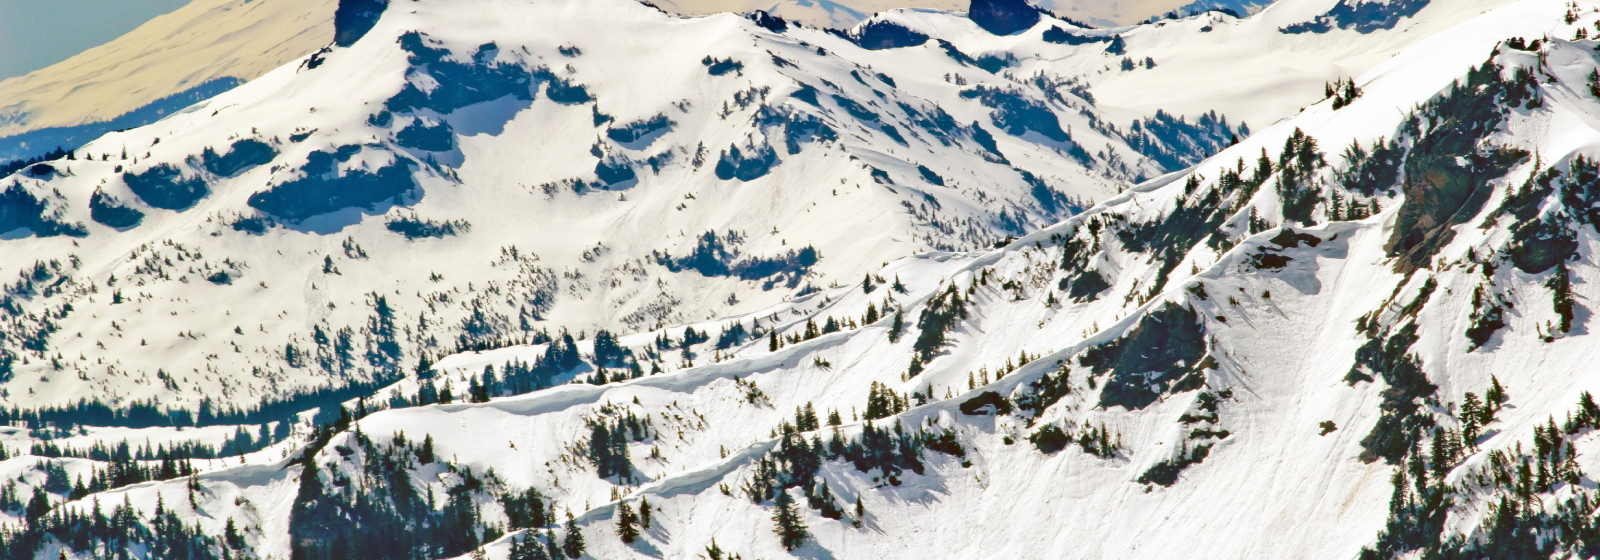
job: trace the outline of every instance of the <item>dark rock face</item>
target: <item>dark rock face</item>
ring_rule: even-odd
[[[32,228],[41,221],[40,217],[45,208],[45,204],[17,185],[13,185],[0,192],[0,234],[19,228]]]
[[[455,149],[454,132],[447,123],[418,118],[396,135],[396,141],[401,146],[420,150],[436,152],[446,152]]]
[[[116,229],[127,229],[137,226],[142,220],[144,216],[141,211],[125,206],[122,202],[98,190],[93,193],[89,203],[92,220]]]
[[[968,14],[970,19],[985,30],[997,35],[1010,35],[1029,29],[1035,25],[1041,18],[1039,11],[1024,0],[972,0]]]
[[[0,191],[0,234],[7,234],[19,229],[25,229],[40,237],[47,237],[63,235],[75,237],[86,237],[87,231],[80,223],[66,223],[58,221],[59,213],[47,213],[47,203],[15,183]]]
[[[779,163],[776,153],[767,144],[762,144],[742,151],[736,146],[730,146],[730,152],[724,152],[718,162],[714,170],[717,177],[723,180],[736,179],[742,182],[748,182],[764,176]]]
[[[124,172],[123,177],[128,187],[143,201],[151,207],[173,210],[183,210],[188,208],[211,192],[204,180],[198,177],[184,177],[181,169],[169,164],[162,164],[153,167],[143,173]]]
[[[781,33],[787,30],[788,26],[788,22],[780,17],[771,14],[762,10],[756,10],[746,15],[746,17],[761,27],[766,29],[774,33]]]
[[[257,139],[243,139],[234,143],[226,154],[219,155],[209,147],[204,150],[201,157],[202,164],[208,171],[219,176],[228,177],[238,174],[248,169],[271,162],[278,152],[270,145]]]
[[[338,46],[347,47],[353,44],[373,28],[388,4],[387,0],[340,0],[335,12],[334,20],[335,28],[335,42]]]
[[[917,46],[924,44],[929,40],[928,36],[895,23],[882,21],[871,21],[861,27],[858,31],[854,41],[863,48],[870,50],[879,50]]]
[[[1207,354],[1204,330],[1197,314],[1187,307],[1170,303],[1153,311],[1124,337],[1089,349],[1080,355],[1080,363],[1092,369],[1096,375],[1107,374],[1101,396],[1100,405],[1107,408],[1121,406],[1129,410],[1139,410],[1157,401],[1161,394],[1181,392],[1202,388],[1204,375],[1201,365]]]
[[[372,210],[386,201],[395,201],[415,192],[418,188],[411,176],[412,162],[398,157],[390,164],[374,171],[358,170],[340,173],[336,163],[346,161],[359,151],[360,146],[345,146],[333,153],[313,152],[301,170],[304,176],[253,194],[248,200],[249,206],[278,219],[294,222],[346,208],[359,208]]]
[[[494,57],[499,48],[492,43],[481,45],[469,63],[448,58],[451,53],[423,34],[413,31],[402,35],[399,40],[400,47],[406,51],[414,73],[430,77],[439,85],[425,92],[411,81],[397,94],[386,102],[385,109],[393,113],[403,114],[422,109],[429,109],[441,114],[448,114],[460,108],[509,96],[525,101],[533,100],[535,80],[555,77],[542,69],[538,78],[528,69],[516,64],[497,62]],[[589,97],[579,86],[552,84],[550,95],[555,101],[567,103],[569,97]]]

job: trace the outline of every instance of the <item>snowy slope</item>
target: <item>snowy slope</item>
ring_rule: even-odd
[[[689,19],[617,1],[582,10],[556,5],[485,6],[510,25],[488,26],[477,11],[387,13],[365,41],[317,53],[151,126],[108,135],[78,150],[84,156],[7,179],[9,265],[15,272],[7,381],[19,402],[57,404],[82,398],[161,401],[193,410],[204,396],[258,401],[267,396],[393,377],[424,355],[597,328],[628,332],[763,308],[800,291],[849,282],[887,260],[926,249],[973,249],[1055,220],[1138,181],[1181,168],[1245,133],[1232,115],[1283,115],[1320,94],[1281,85],[1338,78],[1322,69],[1363,43],[1359,65],[1479,11],[1478,4],[1429,4],[1390,30],[1286,33],[1281,28],[1332,13],[1329,1],[1285,3],[1244,20],[1213,14],[1059,39],[1072,24],[1048,18],[1018,36],[991,36],[961,14],[923,10],[889,12],[847,35],[724,15]],[[1280,42],[1301,47],[1297,71],[1260,74],[1247,64],[1219,64],[1250,45]],[[1242,70],[1283,91],[1262,99],[1248,94],[1255,82],[1151,96],[1208,76],[1192,68]],[[1107,50],[1120,41],[1130,62],[1147,46],[1162,59],[1122,71]],[[596,37],[571,37],[569,20],[617,31]],[[671,61],[639,59],[637,52],[670,44]],[[434,89],[439,81],[486,80],[485,88]],[[308,200],[300,189],[349,190],[357,194]],[[161,320],[129,337],[123,325]]]
[[[733,285],[745,306],[685,305],[696,312],[660,329],[628,329],[623,357],[596,338],[459,352],[419,366],[396,384],[346,402],[345,418],[308,429],[309,412],[276,444],[230,458],[197,461],[201,474],[46,499],[62,514],[128,502],[148,519],[159,504],[216,542],[200,540],[209,557],[247,549],[260,557],[335,558],[356,544],[371,558],[414,544],[427,557],[464,557],[480,545],[490,558],[508,558],[533,489],[556,544],[583,534],[587,557],[1424,558],[1445,551],[1462,557],[1585,557],[1594,540],[1594,481],[1600,410],[1583,396],[1600,388],[1587,370],[1600,173],[1594,6],[1526,0],[1454,20],[1355,78],[1348,89],[1199,163],[1108,196],[1076,215],[1010,241],[1003,248],[921,254],[853,265],[873,272],[816,291],[757,298],[759,286]],[[321,67],[280,73],[231,93],[242,105],[217,113],[284,112],[271,93],[316,86],[345,56],[387,61],[350,80],[363,86],[408,73],[432,92],[450,92],[375,38],[416,26],[423,17],[446,46],[449,19],[418,2],[417,21],[387,13],[367,39],[327,56]],[[622,59],[601,42],[577,44],[570,81],[583,84],[600,112],[630,123],[649,114],[606,100],[627,94],[607,77],[639,69],[590,70],[583,57]],[[673,20],[673,26],[723,25],[795,66],[759,67],[751,51],[708,53],[736,58],[751,81],[822,64],[788,51],[741,19]],[[19,452],[24,441],[176,440],[173,429],[6,432],[7,448]],[[931,97],[942,90],[895,73],[887,57],[917,50],[857,52],[831,35],[805,40]],[[50,484],[46,464],[87,475],[97,462],[23,456],[0,463],[24,495]],[[348,158],[370,169],[409,155],[369,128],[336,133],[378,136]],[[797,548],[787,551],[774,530],[779,491],[809,529]],[[639,13],[626,35],[650,39],[651,14],[562,4],[567,21]],[[356,266],[404,255],[424,263],[416,242],[387,254],[378,241],[360,241],[369,261],[346,257],[334,263],[349,278]],[[634,511],[651,503],[651,526],[625,544],[617,535],[620,497]],[[264,236],[241,238],[279,248],[321,226],[275,220]],[[70,202],[73,181],[110,162],[68,162],[67,178],[13,178],[33,192],[61,180]],[[529,110],[592,123],[594,108],[557,106],[547,84]],[[833,149],[867,160],[866,147],[899,145],[858,129]],[[462,138],[458,164],[439,164],[462,178],[452,189],[474,188],[471,135]],[[827,164],[813,144],[771,170]],[[524,393],[512,388],[529,376],[576,382]],[[57,540],[76,533],[57,524],[34,557],[55,557]],[[627,195],[631,203],[670,183],[578,195]],[[801,428],[818,452],[791,431],[809,406],[822,421]],[[947,91],[939,106],[990,116]],[[129,322],[129,336],[188,327]],[[215,443],[231,425],[194,430],[190,438]],[[472,230],[434,242],[452,243],[480,233],[490,222],[474,217]],[[75,300],[67,319],[110,308]],[[1329,12],[1326,4],[1283,16],[1297,22]],[[509,37],[477,60],[519,51]],[[471,269],[438,271],[483,283],[487,276]],[[248,199],[254,189],[223,190],[212,198]],[[1011,155],[1028,141],[995,134]],[[203,222],[180,211],[146,220]],[[460,110],[434,118],[465,130]],[[689,124],[653,140],[678,144]],[[510,11],[471,15],[484,21],[508,21]],[[735,323],[752,336],[721,343]],[[341,100],[324,100],[317,114],[337,114]],[[237,523],[238,545],[226,544],[227,520]],[[232,286],[253,286],[254,262]],[[521,113],[495,134],[514,135]]]
[[[156,400],[193,409],[202,398],[258,401],[270,395],[394,376],[423,356],[557,333],[608,328],[625,332],[764,308],[798,292],[851,281],[889,259],[928,249],[973,249],[1054,221],[1129,184],[1186,165],[1243,133],[1224,122],[1181,123],[1157,133],[1106,128],[1097,109],[1057,82],[996,76],[935,44],[872,52],[830,32],[789,27],[779,34],[735,14],[684,19],[620,0],[595,4],[481,2],[470,10],[422,5],[387,12],[363,41],[313,55],[150,126],[107,135],[79,149],[75,158],[28,169],[5,180],[8,264],[20,277],[10,288],[8,381],[18,402],[56,404],[87,399]],[[578,36],[566,30],[593,27],[608,33]]]
[[[108,131],[141,125],[258,76],[325,45],[332,38],[334,0],[310,2],[215,0],[197,0],[172,13],[157,17],[124,36],[45,69],[0,82],[0,160],[27,159],[57,148],[72,149]],[[964,11],[968,2],[957,0],[908,0],[835,2],[808,0],[776,2],[710,0],[666,0],[655,4],[674,13],[689,15],[764,10],[795,22],[818,27],[849,28],[878,12],[907,7]],[[1160,0],[1152,3],[1058,2],[1040,4],[1060,14],[1081,20],[1125,24],[1180,8],[1177,0]]]

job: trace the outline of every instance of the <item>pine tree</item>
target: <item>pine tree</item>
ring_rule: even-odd
[[[224,539],[229,548],[238,549],[242,548],[244,545],[243,537],[238,531],[233,518],[229,517],[226,524],[224,532]]]
[[[625,543],[631,543],[639,536],[639,530],[635,525],[637,522],[637,518],[632,507],[625,501],[621,501],[617,507],[616,524],[616,532],[619,538]]]
[[[775,352],[781,348],[782,344],[779,339],[776,328],[773,328],[769,333],[769,352]]]
[[[1469,391],[1464,397],[1461,409],[1461,433],[1463,441],[1466,446],[1475,448],[1479,433],[1481,414],[1481,405],[1477,395]]]
[[[434,442],[430,433],[425,438],[423,443],[416,453],[419,463],[426,465],[435,461]]]
[[[551,560],[535,533],[529,533],[519,538],[514,540],[507,560]]]
[[[546,528],[544,536],[544,544],[548,558],[552,560],[557,560],[564,556],[553,529]]]
[[[799,547],[809,536],[807,528],[799,515],[798,508],[787,490],[779,490],[774,501],[775,509],[773,518],[777,526],[773,531],[779,536],[782,546],[787,550],[793,550]]]
[[[585,542],[581,531],[570,511],[566,515],[566,521],[564,525],[564,536],[561,547],[564,554],[569,558],[576,559],[581,557],[585,550]]]
[[[898,341],[904,328],[904,320],[901,311],[897,309],[895,313],[889,334],[889,339],[892,343]]]
[[[1508,400],[1508,396],[1496,376],[1491,375],[1491,387],[1486,393],[1486,408],[1488,411],[1488,418],[1482,423],[1487,424]]]
[[[641,502],[639,510],[639,519],[641,526],[645,529],[650,529],[652,522],[652,508],[647,499],[641,499]]]

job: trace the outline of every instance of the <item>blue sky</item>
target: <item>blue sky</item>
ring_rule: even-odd
[[[188,0],[0,0],[0,79],[20,75],[56,63],[82,51],[107,42],[135,28],[155,16],[172,11],[186,4]]]

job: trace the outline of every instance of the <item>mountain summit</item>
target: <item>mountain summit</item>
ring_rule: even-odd
[[[1032,28],[1041,18],[1039,11],[1025,0],[973,0],[968,11],[969,18],[980,27],[996,35],[1010,35]]]

